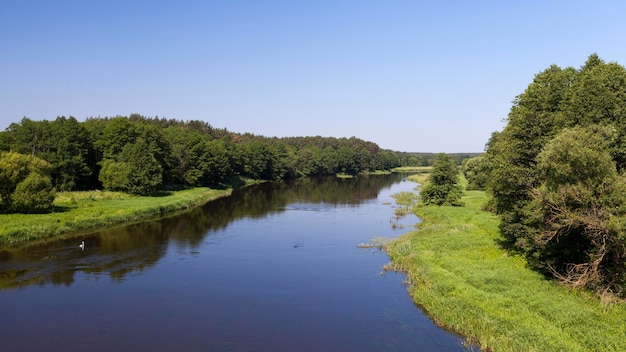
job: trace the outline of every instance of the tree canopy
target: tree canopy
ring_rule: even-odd
[[[486,160],[489,164],[488,188],[493,197],[493,207],[502,219],[501,229],[507,244],[526,253],[532,265],[573,285],[590,287],[601,291],[622,292],[626,284],[625,247],[623,206],[626,202],[623,173],[626,166],[626,70],[616,63],[606,63],[593,53],[581,68],[563,68],[553,65],[538,74],[523,93],[516,97],[503,130],[494,134],[488,144]]]
[[[459,178],[459,169],[452,157],[444,153],[440,153],[434,163],[432,171],[429,176],[428,181],[421,191],[420,194],[421,201],[426,205],[450,205],[457,206],[461,205],[462,187],[458,184]]]
[[[100,189],[116,190],[135,194],[146,195],[172,187],[205,186],[221,185],[241,177],[268,180],[273,180],[312,175],[354,174],[375,169],[388,170],[402,165],[397,152],[382,149],[374,143],[355,138],[311,137],[295,137],[279,138],[237,133],[215,128],[203,121],[182,121],[170,119],[144,117],[138,114],[127,116],[89,118],[81,123],[73,117],[59,117],[52,121],[35,121],[25,118],[0,133],[0,151],[17,153],[46,161],[51,166],[47,176],[55,189],[61,191]]]
[[[54,201],[55,191],[52,185],[50,174],[52,167],[48,162],[30,155],[25,155],[13,152],[8,152],[4,153],[0,153],[0,212],[40,213],[46,212],[50,210]]]

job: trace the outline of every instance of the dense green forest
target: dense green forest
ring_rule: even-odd
[[[407,152],[396,152],[397,157],[398,156],[401,166],[433,166],[440,155],[440,153]],[[456,165],[460,166],[466,160],[477,157],[484,153],[464,153],[460,152],[458,153],[446,153],[455,163]]]
[[[495,132],[488,143],[486,155],[464,163],[464,171],[473,188],[485,187],[492,195],[490,206],[501,218],[501,228],[505,245],[525,254],[533,267],[557,278],[574,287],[588,287],[604,294],[624,295],[626,283],[626,69],[617,63],[607,63],[594,54],[578,69],[553,65],[536,75],[532,83],[516,98],[508,116],[507,124],[501,132]]]
[[[400,166],[431,166],[437,154],[399,152],[382,149],[375,143],[356,138],[310,137],[271,138],[247,133],[236,133],[213,127],[205,121],[183,121],[132,114],[127,116],[88,118],[83,123],[72,117],[59,117],[54,120],[35,121],[27,118],[12,124],[0,134],[0,212],[46,212],[51,210],[55,192],[105,189],[149,196],[163,190],[184,187],[236,185],[241,178],[274,180],[317,175],[352,174],[376,170],[388,170]],[[451,154],[459,166],[462,160],[475,154]]]
[[[382,149],[376,144],[356,138],[304,137],[273,138],[215,128],[203,121],[182,121],[171,119],[145,117],[138,114],[132,114],[127,117],[91,118],[81,123],[73,117],[59,117],[52,121],[34,121],[27,118],[11,125],[0,136],[0,212],[45,212],[51,210],[55,191],[66,191],[102,189],[144,195],[175,187],[214,186],[234,184],[241,178],[272,180],[318,175],[329,175],[342,173],[354,175],[371,170],[388,170],[400,166],[431,166],[437,154],[396,152]],[[452,154],[459,165],[462,160],[476,154]]]
[[[381,149],[377,144],[356,138],[305,137],[275,138],[229,132],[225,129],[217,129],[202,121],[183,121],[154,118],[134,114],[128,117],[90,118],[81,123],[72,117],[59,117],[52,121],[33,121],[27,118],[12,124],[0,136],[0,174],[3,211],[45,211],[49,209],[50,199],[41,196],[52,190],[65,191],[102,189],[147,195],[172,187],[214,186],[233,183],[239,177],[266,180],[275,180],[302,176],[344,173],[353,175],[370,170],[387,170],[401,165],[397,152]]]

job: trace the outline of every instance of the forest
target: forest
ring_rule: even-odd
[[[526,256],[532,267],[575,288],[586,287],[605,295],[624,295],[626,286],[626,71],[623,66],[612,62],[607,63],[593,53],[579,69],[554,65],[537,74],[523,93],[517,96],[508,115],[507,123],[502,131],[493,133],[484,156],[464,161],[463,169],[469,182],[468,189],[485,189],[491,194],[491,200],[487,207],[500,215],[503,245]]]
[[[275,180],[316,175],[329,175],[341,173],[352,175],[372,170],[388,170],[405,164],[429,161],[422,157],[381,149],[377,144],[356,138],[306,137],[272,138],[214,128],[205,121],[183,121],[132,115],[109,118],[88,118],[83,123],[72,117],[59,117],[52,121],[34,121],[27,118],[11,125],[0,136],[0,212],[40,213],[51,211],[55,192],[105,189],[140,195],[151,195],[167,189],[203,186],[221,187],[235,185],[243,178],[262,180]]]
[[[309,176],[343,174],[353,175],[374,170],[388,170],[401,166],[429,166],[434,162],[436,154],[400,152],[380,148],[377,144],[357,138],[311,137],[268,137],[245,133],[237,133],[213,127],[208,122],[197,120],[185,121],[132,114],[127,116],[89,118],[82,122],[73,117],[58,117],[54,120],[35,121],[25,117],[0,133],[0,213],[40,213],[51,211],[55,191],[110,190],[148,196],[164,190],[185,187],[238,185],[241,178],[261,180],[275,180]],[[479,155],[475,153],[457,153],[450,156],[459,164],[466,158]]]

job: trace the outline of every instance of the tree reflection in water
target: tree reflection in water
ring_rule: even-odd
[[[49,242],[30,244],[21,248],[0,248],[0,289],[17,288],[32,285],[71,285],[77,272],[98,276],[107,274],[113,282],[122,282],[129,273],[142,271],[156,264],[165,254],[170,241],[182,246],[194,248],[204,242],[206,237],[240,218],[261,218],[284,210],[291,203],[330,204],[337,206],[354,206],[376,198],[380,191],[399,181],[403,174],[370,176],[366,175],[348,179],[332,177],[308,178],[267,183],[234,191],[230,197],[221,198],[182,214],[167,218],[108,229],[91,235]],[[79,244],[85,240],[85,250],[80,250]]]

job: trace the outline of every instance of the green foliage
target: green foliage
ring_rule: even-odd
[[[52,166],[51,176],[57,189],[62,190],[84,189],[91,186],[89,180],[92,173],[89,163],[93,150],[91,140],[85,128],[73,117],[59,117],[54,121],[35,121],[25,118],[19,123],[12,123],[5,134],[8,145],[6,149],[19,153],[33,155],[49,162]]]
[[[626,233],[626,180],[617,171],[608,148],[615,135],[614,130],[604,126],[593,125],[585,128],[581,127],[566,129],[549,142],[537,158],[537,166],[542,185],[533,191],[533,197],[529,205],[530,220],[536,230],[531,239],[539,266],[550,270],[555,276],[575,287],[587,287],[620,294],[626,282],[626,252],[624,237]]]
[[[297,154],[295,162],[295,166],[299,173],[303,175],[320,175],[324,174],[322,162],[322,152],[320,148],[316,146],[307,146],[299,150]]]
[[[170,156],[171,160],[170,167],[170,171],[173,183],[194,186],[199,185],[204,174],[203,167],[203,156],[206,155],[206,144],[209,139],[209,137],[199,132],[179,126],[169,126],[163,130],[165,138],[169,144]]]
[[[0,208],[1,212],[41,213],[51,210],[54,199],[55,191],[53,187],[49,176],[51,168],[50,164],[43,160],[30,155],[24,155],[12,152],[0,154]]]
[[[53,121],[32,121],[26,118],[0,133],[0,150],[15,151],[40,157],[52,164],[51,176],[53,185],[62,191],[96,189],[120,190],[140,194],[148,194],[157,190],[186,186],[198,186],[219,185],[238,177],[273,180],[312,175],[356,174],[377,169],[389,169],[403,164],[397,152],[381,150],[377,144],[356,138],[308,137],[271,138],[249,134],[232,133],[224,129],[216,129],[202,121],[183,121],[144,117],[138,114],[132,114],[127,117],[122,116],[99,118],[89,118],[81,124],[73,118],[60,117]]]
[[[229,154],[228,142],[222,139],[218,140],[213,140],[204,143],[204,152],[201,157],[201,166],[200,170],[202,171],[201,184],[213,185],[223,183],[227,178],[233,174],[231,158]]]
[[[594,53],[580,69],[568,68],[562,69],[554,65],[537,75],[525,91],[516,98],[503,131],[493,135],[489,142],[486,157],[492,168],[488,184],[493,198],[493,207],[502,219],[501,228],[505,242],[524,252],[537,267],[548,270],[567,283],[618,292],[624,289],[624,278],[618,278],[624,270],[622,254],[611,250],[626,245],[621,219],[623,198],[620,173],[626,165],[626,69],[615,63],[605,63]]]
[[[458,171],[458,167],[452,158],[444,153],[440,153],[433,165],[432,173],[429,176],[427,184],[423,188],[420,194],[421,201],[426,205],[452,205],[456,206],[463,205],[460,201],[462,194],[462,189],[459,184]]]
[[[400,166],[433,166],[434,163],[438,156],[438,153],[426,153],[404,152],[394,152],[398,158]],[[459,167],[465,159],[472,158],[480,155],[483,153],[447,153],[455,162]]]
[[[129,178],[132,171],[130,165],[125,162],[120,162],[110,159],[104,159],[102,162],[102,167],[99,174],[99,178],[104,188],[111,191],[125,191],[128,187]]]
[[[617,130],[617,137],[612,146],[613,157],[620,171],[626,167],[626,69],[617,63],[605,63],[596,56],[592,55],[587,62],[572,85],[565,94],[564,100],[561,105],[565,128],[578,125],[601,124],[612,124]]]
[[[490,191],[494,194],[496,211],[511,218],[513,224],[518,224],[520,204],[529,201],[529,191],[537,182],[535,171],[535,158],[545,143],[557,132],[556,123],[560,118],[559,107],[566,89],[571,85],[576,72],[572,69],[563,70],[554,65],[538,74],[525,91],[517,97],[508,117],[508,123],[504,130],[490,140],[487,154],[490,162],[494,167],[490,177]],[[515,225],[510,229],[506,226],[512,223],[504,220],[503,233],[514,242],[519,230]]]
[[[255,141],[247,145],[247,164],[246,173],[253,178],[260,179],[271,180],[275,179],[273,165],[277,158],[272,153],[272,151],[268,145],[259,141]]]
[[[418,229],[399,238],[384,246],[392,261],[392,268],[404,272],[411,297],[438,323],[465,336],[485,351],[626,351],[626,304],[604,305],[600,299],[580,290],[572,290],[547,280],[541,275],[528,269],[523,256],[512,255],[497,244],[501,237],[498,230],[499,220],[494,214],[480,211],[488,196],[483,191],[466,191],[463,197],[464,207],[415,207],[416,213],[422,221]]]
[[[376,155],[375,166],[375,170],[390,170],[397,167],[401,166],[400,158],[396,153],[390,150],[382,150]]]
[[[102,154],[103,158],[112,159],[116,159],[126,145],[134,142],[139,135],[136,125],[130,122],[127,118],[121,117],[117,117],[108,121],[104,124],[104,128],[95,141],[95,148]]]
[[[488,159],[484,156],[478,156],[468,159],[464,159],[462,165],[462,171],[465,177],[468,181],[467,190],[485,190],[490,174],[492,168],[490,163]]]
[[[50,177],[36,172],[31,172],[25,179],[18,183],[12,197],[13,202],[12,207],[13,211],[23,213],[43,213],[48,212],[52,209],[52,205],[55,198],[55,193],[53,189]]]
[[[337,161],[340,166],[338,172],[339,173],[344,173],[350,175],[354,175],[358,174],[361,170],[357,161],[356,152],[348,146],[343,146],[338,149],[336,153],[337,157]]]
[[[149,144],[140,137],[134,143],[125,145],[120,155],[120,160],[127,162],[130,166],[130,172],[128,176],[127,191],[132,194],[143,195],[148,195],[154,193],[159,190],[162,183],[162,167],[155,156],[152,149]]]
[[[321,153],[321,162],[322,174],[337,174],[340,170],[339,163],[336,152],[332,147],[328,146],[323,149]]]
[[[100,180],[106,190],[127,192],[132,194],[143,195],[148,195],[157,191],[162,183],[162,170],[161,166],[151,152],[147,143],[140,137],[133,143],[126,144],[118,156],[119,160],[105,159],[102,164],[102,169],[100,172]]]

